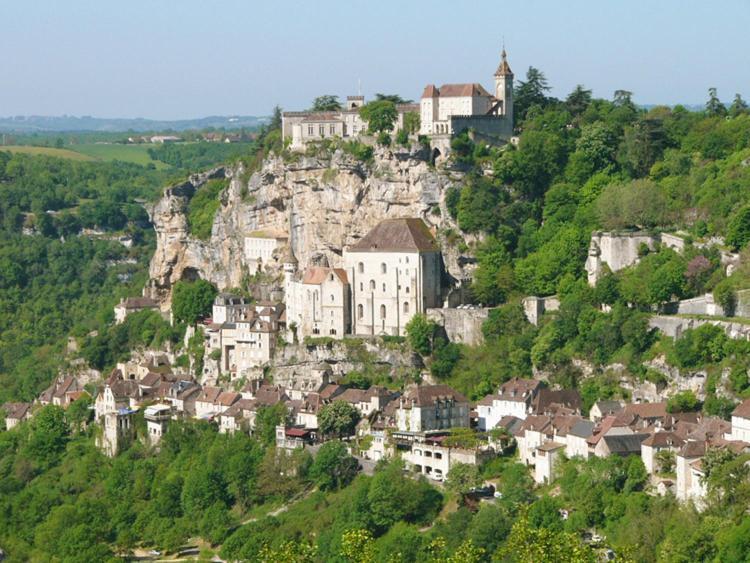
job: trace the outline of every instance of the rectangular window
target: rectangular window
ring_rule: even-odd
[[[335,125],[330,125],[329,130],[331,136],[334,136],[335,134]]]
[[[319,125],[319,135],[320,137],[324,137],[325,135],[324,129],[324,125]]]
[[[313,125],[308,125],[308,135],[311,136],[314,134],[314,130]]]

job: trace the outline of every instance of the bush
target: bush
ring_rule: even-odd
[[[377,140],[378,144],[379,144],[386,147],[390,147],[392,143],[392,141],[391,137],[387,132],[383,131],[378,134]]]
[[[176,322],[183,322],[190,325],[194,324],[199,320],[206,317],[211,313],[213,302],[218,292],[215,286],[207,281],[201,279],[194,281],[180,281],[175,284],[172,295],[172,312]]]
[[[408,322],[405,328],[408,342],[414,351],[423,356],[429,356],[432,350],[433,340],[437,326],[435,322],[427,319],[425,315],[421,314],[417,314]]]
[[[206,240],[210,238],[215,215],[219,207],[219,194],[227,185],[227,180],[216,179],[208,181],[205,186],[200,187],[189,201],[187,219],[189,233],[199,239]]]
[[[408,146],[409,142],[409,137],[407,131],[404,129],[400,129],[396,135],[396,141],[399,145],[404,146]]]
[[[358,141],[351,141],[343,143],[342,150],[346,153],[363,162],[368,162],[372,161],[374,152],[372,147]]]

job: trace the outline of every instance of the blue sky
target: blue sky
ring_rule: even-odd
[[[264,115],[277,103],[288,109],[305,109],[313,97],[321,93],[354,94],[360,79],[364,95],[391,91],[416,100],[426,83],[479,82],[490,87],[504,37],[515,79],[522,78],[530,64],[542,70],[553,87],[552,94],[562,98],[579,82],[592,89],[595,95],[609,98],[616,89],[632,90],[638,103],[703,103],[708,87],[717,86],[721,99],[730,101],[737,91],[750,99],[750,58],[746,36],[750,25],[750,0],[725,0],[716,3],[690,0],[417,0],[325,1],[179,0],[0,0],[0,72],[0,115],[91,115],[105,117],[191,118],[213,114]]]

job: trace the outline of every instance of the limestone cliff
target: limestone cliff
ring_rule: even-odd
[[[150,265],[150,280],[147,293],[168,306],[173,284],[180,280],[199,277],[211,281],[221,289],[239,286],[247,270],[243,259],[244,236],[259,229],[273,228],[289,233],[293,251],[302,267],[313,264],[341,266],[343,249],[357,241],[382,219],[397,217],[420,217],[441,236],[448,227],[457,231],[445,208],[444,197],[446,188],[461,175],[437,171],[429,164],[426,152],[416,147],[411,149],[376,149],[373,162],[363,163],[339,150],[324,157],[298,156],[293,162],[277,157],[266,159],[259,170],[248,177],[241,164],[231,168],[220,168],[190,178],[187,182],[167,189],[162,199],[149,210],[157,235],[157,248]],[[230,179],[229,186],[220,196],[221,204],[214,220],[211,237],[206,241],[197,240],[188,233],[186,214],[189,200],[198,188],[209,179],[224,176]],[[452,277],[461,280],[469,277],[472,261],[443,244],[445,266]]]

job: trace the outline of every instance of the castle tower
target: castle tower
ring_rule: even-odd
[[[495,97],[503,102],[502,107],[502,114],[509,117],[512,121],[513,117],[513,73],[508,63],[505,49],[503,48],[501,55],[501,61],[494,75],[495,81]]]

